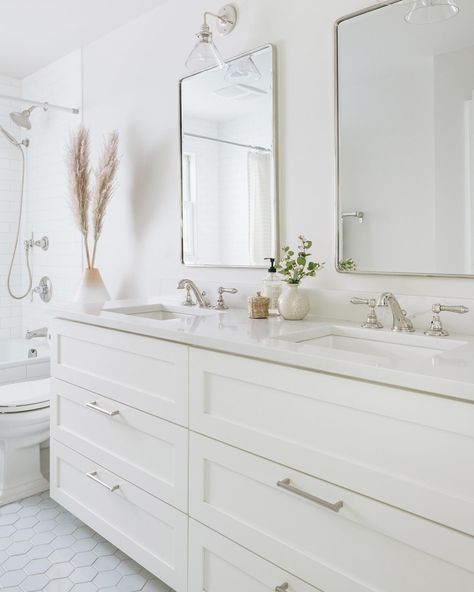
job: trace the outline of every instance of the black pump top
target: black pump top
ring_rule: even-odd
[[[270,260],[270,266],[268,270],[269,273],[276,273],[277,271],[277,270],[274,264],[275,260],[275,258],[265,258],[265,260]]]

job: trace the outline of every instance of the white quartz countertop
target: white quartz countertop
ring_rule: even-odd
[[[347,377],[366,380],[468,400],[474,402],[474,337],[451,335],[447,338],[426,337],[420,332],[402,335],[393,334],[389,328],[377,330],[362,329],[355,323],[322,320],[286,321],[278,317],[252,320],[247,317],[246,311],[238,309],[224,311],[187,309],[169,299],[109,302],[105,305],[73,305],[54,312],[57,318],[109,328],[204,348]],[[159,320],[138,316],[159,303],[188,316]],[[343,337],[348,332],[351,347],[334,348],[321,345],[324,340],[312,338],[340,332]],[[363,339],[366,347],[359,351],[354,335]],[[397,343],[416,347],[400,348]],[[121,313],[119,309],[127,309],[130,314]],[[394,345],[393,349],[383,341]]]

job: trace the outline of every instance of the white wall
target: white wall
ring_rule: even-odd
[[[264,274],[262,270],[210,269],[184,268],[179,261],[179,168],[178,79],[185,74],[184,61],[194,42],[194,36],[200,25],[203,10],[217,10],[221,3],[214,0],[170,0],[166,5],[84,48],[84,116],[96,139],[114,127],[120,130],[122,160],[118,190],[108,215],[98,261],[111,294],[115,297],[155,295],[166,278],[170,287],[176,278],[189,276],[203,286],[246,284],[250,290],[259,285]],[[334,197],[334,91],[333,25],[338,17],[374,3],[358,0],[298,0],[297,5],[286,0],[241,0],[236,3],[239,10],[239,24],[231,36],[216,40],[226,58],[269,42],[276,44],[279,64],[280,208],[282,242],[295,242],[298,234],[303,233],[314,241],[314,254],[326,263],[326,268],[317,279],[307,281],[307,286],[332,291],[343,291],[344,300],[354,292],[378,293],[388,289],[398,294],[427,295],[431,297],[472,298],[474,281],[470,279],[455,279],[343,275],[335,271]],[[181,18],[185,5],[186,19]]]

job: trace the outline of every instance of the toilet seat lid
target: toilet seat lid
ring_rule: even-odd
[[[5,413],[16,413],[24,411],[29,411],[37,409],[41,409],[49,406],[50,396],[50,379],[37,380],[21,382],[0,386],[0,414]]]

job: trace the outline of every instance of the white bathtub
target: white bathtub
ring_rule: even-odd
[[[39,378],[44,378],[50,376],[50,356],[48,343],[46,338],[35,338],[30,340],[22,339],[0,339],[0,384],[4,384]],[[29,350],[36,350],[38,356],[28,358]]]

